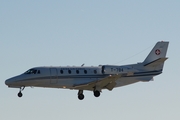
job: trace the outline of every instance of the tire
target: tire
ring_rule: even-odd
[[[98,91],[94,91],[94,95],[95,97],[99,97],[100,96],[100,92]]]
[[[22,97],[23,95],[20,91],[18,94],[18,97]]]
[[[84,99],[84,95],[83,94],[79,94],[78,97],[79,100],[83,100]]]

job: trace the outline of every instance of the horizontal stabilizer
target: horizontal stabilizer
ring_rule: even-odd
[[[144,65],[144,66],[149,67],[154,67],[159,65],[163,63],[165,62],[163,61],[165,61],[169,58],[160,58],[158,59],[153,61]]]

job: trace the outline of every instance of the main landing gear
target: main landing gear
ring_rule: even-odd
[[[83,90],[79,90],[78,94],[78,98],[79,100],[83,100],[84,98]],[[100,91],[96,90],[94,92],[94,96],[97,97],[101,96],[100,95]]]
[[[100,96],[100,92],[96,90],[95,92],[94,90],[94,95],[95,97],[99,97]]]
[[[20,86],[20,90],[18,94],[17,93],[18,97],[22,97],[23,96],[22,91],[24,90],[25,86],[21,87]]]
[[[84,99],[83,90],[79,90],[78,94],[78,98],[79,100],[83,100]]]

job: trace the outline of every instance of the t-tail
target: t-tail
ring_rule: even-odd
[[[169,59],[166,57],[166,55],[167,51],[169,42],[165,42],[164,41],[160,42],[157,42],[156,44],[147,57],[144,61],[143,64],[145,68],[145,69],[149,70],[153,70],[162,71],[163,69],[164,64],[165,60]]]

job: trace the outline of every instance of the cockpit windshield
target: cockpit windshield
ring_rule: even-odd
[[[40,74],[40,70],[32,69],[30,69],[23,74]]]

